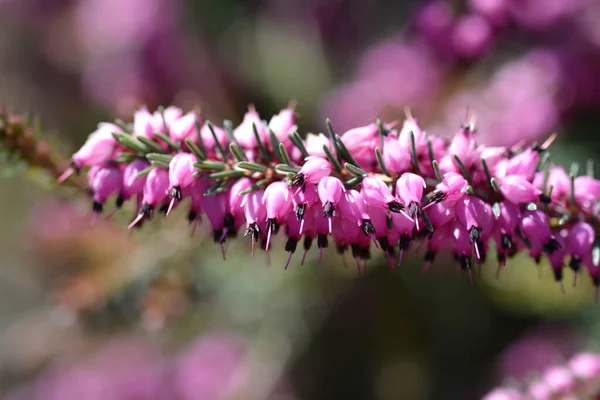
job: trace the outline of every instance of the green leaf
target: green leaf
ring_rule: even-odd
[[[263,179],[258,181],[254,184],[248,188],[240,192],[240,196],[247,194],[256,190],[262,189],[263,188],[269,183],[269,179]]]
[[[281,154],[284,163],[290,166],[294,165],[293,164],[285,147],[283,143],[280,143],[279,146],[279,153]]]
[[[193,163],[193,166],[202,170],[206,170],[208,171],[212,170],[217,171],[222,171],[226,169],[226,164],[220,162],[214,161],[210,161],[207,160],[199,162]]]
[[[129,124],[126,123],[120,119],[116,119],[114,122],[122,131],[126,133],[131,134],[133,133],[133,127]]]
[[[152,165],[139,172],[136,176],[137,177],[142,177],[147,175],[156,167]]]
[[[300,136],[297,131],[294,132],[288,135],[293,143],[298,149],[301,153],[303,157],[304,158],[309,157],[309,155],[304,145]]]
[[[236,161],[241,162],[246,160],[247,158],[245,155],[243,151],[239,146],[234,143],[230,143],[229,147],[230,151],[236,160]]]
[[[137,155],[129,153],[121,153],[114,161],[114,162],[119,163],[129,163],[139,158]]]
[[[227,154],[225,150],[218,139],[218,138],[214,130],[214,126],[213,125],[210,121],[206,121],[206,124],[210,131],[212,135],[215,142],[215,146],[221,155],[223,159],[227,158]]]
[[[122,146],[126,147],[135,152],[142,153],[148,153],[148,149],[145,145],[135,138],[127,134],[121,133],[114,133],[113,131],[112,135]]]
[[[172,155],[156,153],[148,153],[147,155],[146,153],[146,158],[150,161],[159,161],[164,163],[169,164],[173,158],[173,156]]]
[[[206,157],[206,148],[202,137],[201,130],[201,126],[200,122],[196,119],[195,123],[196,131],[198,142],[198,146],[203,156],[198,159],[204,160]]]
[[[347,188],[351,188],[356,186],[360,184],[364,178],[364,176],[354,176],[346,181],[345,183],[345,187]]]
[[[205,158],[205,154],[190,138],[186,138],[184,142],[185,142],[186,145],[190,150],[196,156],[198,160],[204,160]]]
[[[413,166],[416,171],[420,171],[420,168],[417,155],[416,148],[414,132],[411,131],[410,136],[410,146],[411,162]]]
[[[256,124],[253,121],[252,125],[253,133],[255,137],[259,151],[263,159],[267,162],[271,161],[271,157],[269,153],[262,142],[259,135]]]
[[[268,168],[261,164],[255,163],[253,162],[244,161],[236,163],[236,167],[238,168],[254,172],[261,172],[261,173],[265,172],[269,169]]]
[[[223,124],[224,128],[226,131],[229,138],[238,148],[242,149],[242,147],[237,139],[234,134],[233,123],[229,120],[224,120]]]
[[[367,174],[364,170],[350,163],[346,162],[344,165],[344,169],[350,173],[357,176],[366,176]]]
[[[151,151],[159,153],[165,153],[165,151],[162,146],[161,146],[157,143],[154,141],[143,136],[137,136],[136,139],[143,143]]]
[[[246,174],[246,172],[241,170],[225,170],[227,171],[222,171],[209,174],[208,177],[212,179],[224,179],[232,177],[238,177],[242,176]]]
[[[285,163],[284,157],[282,155],[280,151],[280,144],[281,144],[274,133],[271,129],[269,129],[269,133],[272,149],[273,147],[273,152],[280,163]]]
[[[160,132],[153,132],[153,135],[158,138],[162,140],[171,148],[178,151],[180,150],[180,146],[173,141],[170,137]]]
[[[287,164],[279,164],[276,166],[276,170],[279,172],[287,174],[287,173],[291,173],[295,174],[299,172],[301,168],[296,166],[292,166]]]
[[[465,178],[466,180],[470,182],[471,180],[471,176],[461,159],[456,155],[453,155],[453,157],[459,168],[462,174]]]
[[[334,168],[339,172],[343,171],[342,170],[341,166],[337,159],[331,152],[327,145],[323,145],[323,152],[324,150],[326,156],[329,160]]]
[[[155,166],[156,167],[164,168],[168,169],[169,167],[169,163],[165,163],[164,161],[154,160],[152,162],[151,160],[151,165]]]
[[[377,162],[381,171],[386,175],[389,176],[391,176],[385,165],[383,158],[382,153],[379,147],[378,146],[375,150]]]

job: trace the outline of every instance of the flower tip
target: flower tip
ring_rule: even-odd
[[[166,216],[169,216],[172,210],[176,203],[177,199],[178,198],[174,197],[172,198],[166,213]]]
[[[76,172],[75,171],[73,168],[68,168],[66,171],[57,178],[57,183],[60,184],[61,184],[66,180],[72,175]]]
[[[128,229],[131,229],[136,225],[144,218],[145,214],[143,213],[139,213],[132,222],[128,225]]]

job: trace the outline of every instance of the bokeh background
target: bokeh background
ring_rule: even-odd
[[[7,158],[0,167],[0,399],[117,399],[121,400],[172,399],[477,399],[495,386],[516,379],[535,379],[535,371],[585,349],[600,350],[600,313],[587,276],[571,287],[572,274],[565,272],[566,294],[562,294],[545,259],[537,266],[526,257],[515,257],[496,280],[494,262],[484,265],[472,288],[449,257],[441,257],[424,277],[420,252],[409,255],[401,268],[391,275],[384,257],[375,253],[363,278],[331,248],[319,265],[314,249],[301,267],[298,253],[286,272],[282,240],[277,241],[268,259],[263,253],[250,258],[249,244],[241,238],[228,244],[226,262],[202,225],[192,238],[181,212],[130,234],[124,226],[132,211],[126,209],[90,229],[91,206],[71,188],[58,188],[40,172]],[[339,131],[377,119],[402,120],[407,106],[428,132],[450,137],[469,112],[476,114],[481,142],[502,145],[535,140],[559,132],[551,159],[561,165],[595,159],[600,151],[600,4],[595,0],[480,0],[432,1],[296,0],[0,0],[0,102],[13,110],[41,117],[44,135],[64,157],[79,147],[100,120],[128,119],[139,106],[177,105],[187,110],[198,105],[213,122],[228,118],[238,123],[250,102],[266,118],[296,100],[300,132],[321,132],[328,116]]]

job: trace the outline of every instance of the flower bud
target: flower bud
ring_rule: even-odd
[[[104,163],[112,157],[114,152],[117,147],[117,141],[111,134],[121,132],[121,129],[115,125],[110,123],[100,123],[96,131],[93,132],[88,138],[86,142],[72,157],[73,164],[78,168],[100,164]]]

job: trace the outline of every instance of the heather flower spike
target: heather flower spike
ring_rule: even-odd
[[[444,248],[452,252],[469,276],[474,260],[481,266],[491,246],[497,249],[499,271],[517,253],[525,251],[537,262],[544,256],[549,258],[555,279],[562,285],[563,268],[569,267],[578,273],[585,270],[596,287],[600,286],[600,245],[598,219],[600,196],[600,181],[593,176],[593,167],[583,176],[576,167],[568,171],[552,164],[547,150],[554,136],[539,145],[522,142],[509,147],[488,147],[478,144],[474,118],[469,117],[450,140],[426,134],[409,112],[403,124],[398,127],[378,121],[337,134],[328,120],[326,134],[298,134],[293,104],[265,121],[252,105],[237,127],[227,121],[221,129],[194,112],[185,113],[174,106],[153,112],[143,108],[133,115],[133,125],[102,123],[72,158],[72,167],[59,180],[64,180],[71,173],[86,169],[96,215],[110,196],[116,196],[117,208],[132,199],[137,215],[128,227],[138,226],[143,219],[151,219],[155,209],[169,211],[189,197],[188,219],[193,228],[203,215],[211,222],[214,240],[223,248],[225,240],[235,236],[243,224],[254,253],[256,242],[267,251],[271,246],[273,236],[279,232],[287,236],[285,245],[290,261],[301,241],[304,252],[300,265],[316,242],[320,260],[323,252],[332,242],[342,256],[349,249],[362,275],[373,246],[386,256],[392,270],[401,263],[404,253],[412,248],[426,248],[424,272]]]
[[[588,399],[597,398],[600,380],[600,355],[595,353],[580,353],[575,355],[567,362],[563,364],[549,366],[540,371],[535,371],[535,379],[530,379],[520,383],[494,389],[484,396],[484,400],[513,400],[530,399],[534,400],[551,399]]]

